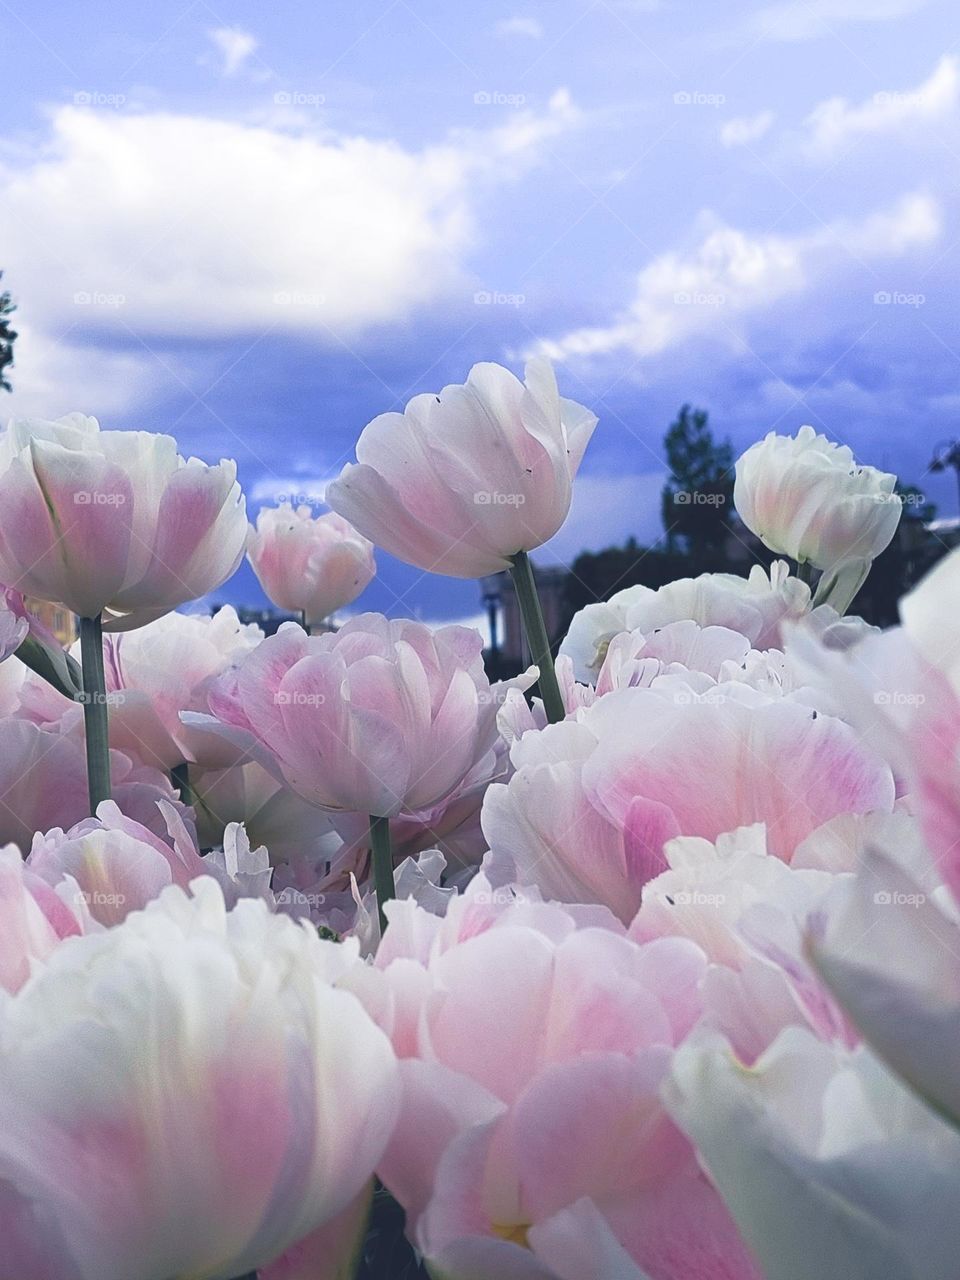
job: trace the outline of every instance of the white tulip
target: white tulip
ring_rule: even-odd
[[[849,447],[838,445],[804,425],[794,438],[771,433],[747,450],[737,462],[734,501],[741,521],[773,551],[826,571],[848,561],[872,561],[892,540],[901,515],[902,502],[894,491],[896,476],[857,464]]]

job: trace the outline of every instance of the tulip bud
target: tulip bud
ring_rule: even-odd
[[[280,608],[304,615],[308,625],[316,624],[356,599],[376,574],[372,544],[334,511],[314,518],[305,504],[295,509],[287,502],[277,508],[260,510],[255,528],[251,528],[247,551],[251,565],[267,596]]]
[[[837,445],[805,425],[794,438],[771,433],[750,448],[737,460],[734,500],[740,518],[771,550],[826,571],[847,560],[871,561],[891,542],[899,522],[902,504],[894,490],[896,477],[867,466],[858,466],[849,447]]]

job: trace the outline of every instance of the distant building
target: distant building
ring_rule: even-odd
[[[28,611],[50,630],[66,649],[77,640],[79,632],[75,615],[61,605],[26,597],[25,604]]]
[[[518,603],[511,576],[507,571],[481,579],[482,599],[487,611],[490,625],[491,645],[489,653],[493,669],[506,671],[526,666],[529,661]],[[547,634],[553,643],[559,643],[566,619],[566,589],[569,571],[563,566],[533,567]]]
[[[300,624],[300,617],[291,613],[267,608],[254,608],[243,606],[236,606],[236,612],[241,623],[258,625],[266,636],[274,635],[282,624],[291,621]],[[319,634],[326,631],[333,631],[337,628],[328,621],[311,626],[311,634]],[[211,611],[214,615],[224,606],[219,604],[213,606]]]

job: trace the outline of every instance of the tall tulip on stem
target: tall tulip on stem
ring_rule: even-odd
[[[522,551],[511,557],[511,575],[517,596],[525,633],[533,661],[539,669],[539,688],[549,723],[562,722],[566,713],[557,678],[548,636],[537,591],[532,562],[526,552]]]
[[[103,655],[102,618],[99,614],[92,618],[84,617],[80,619],[81,662],[88,785],[91,815],[95,815],[99,804],[111,798],[107,701]]]
[[[357,444],[357,463],[348,465],[326,491],[326,501],[366,537],[395,556],[426,571],[465,579],[511,571],[533,660],[540,666],[540,687],[549,721],[559,721],[564,713],[528,553],[543,545],[560,529],[570,509],[573,481],[598,419],[590,410],[560,396],[552,367],[543,359],[529,361],[523,383],[504,367],[483,363],[473,367],[465,384],[445,387],[438,395],[418,395],[408,403],[403,413],[389,412],[368,423]]]
[[[396,896],[392,857],[391,839],[388,818],[370,815],[370,836],[373,873],[381,935],[385,931],[387,923],[384,910],[385,904]]]

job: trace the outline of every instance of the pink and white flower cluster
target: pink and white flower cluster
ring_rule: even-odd
[[[336,630],[308,631],[357,600],[374,573],[373,544],[421,568],[463,578],[517,568],[562,525],[596,416],[560,395],[550,366],[534,361],[523,382],[494,364],[369,425],[319,517],[304,507],[262,511],[251,534],[233,463],[183,461],[170,437],[102,430],[88,417],[11,424],[0,448],[0,992],[0,1280],[349,1280],[356,1272],[376,1178],[404,1210],[407,1240],[441,1280],[957,1280],[960,1154],[960,550],[901,601],[902,625],[882,633],[840,610],[897,526],[893,482],[804,428],[796,438],[768,437],[737,465],[741,518],[777,553],[824,570],[815,592],[786,563],[625,590],[578,613],[558,648],[559,711],[532,695],[542,669],[490,682],[478,632],[358,611]],[[212,617],[174,611],[223,584],[246,550],[268,596],[303,619],[267,637],[226,606]],[[101,649],[64,652],[32,616],[20,593],[62,605],[108,630]],[[113,794],[90,812],[87,771],[96,766]],[[106,735],[95,743],[90,699],[107,705]]]

